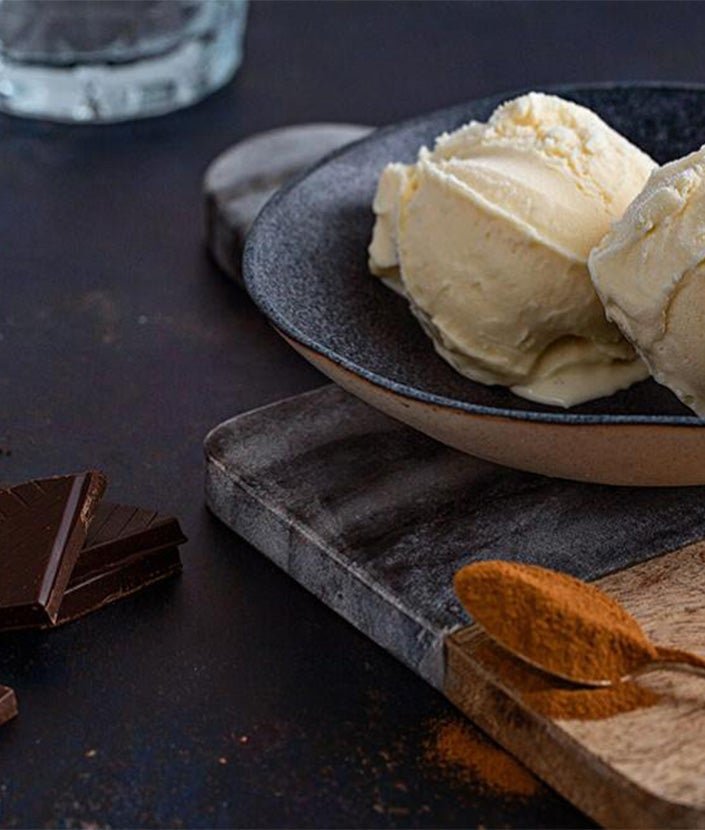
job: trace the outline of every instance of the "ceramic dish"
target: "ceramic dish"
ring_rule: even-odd
[[[251,233],[243,261],[246,285],[255,302],[292,346],[337,383],[375,407],[464,452],[513,467],[578,480],[627,485],[705,485],[705,423],[677,401],[669,391],[649,379],[615,395],[567,410],[535,404],[512,395],[506,388],[484,386],[462,377],[441,360],[400,297],[396,296],[367,272],[367,247],[374,218],[370,207],[380,169],[389,161],[413,161],[419,146],[473,118],[484,121],[499,103],[521,92],[474,101],[383,129],[333,155],[282,190],[264,208]],[[597,87],[562,87],[551,91],[589,107],[661,163],[687,153],[705,142],[705,88],[661,85],[612,85]]]

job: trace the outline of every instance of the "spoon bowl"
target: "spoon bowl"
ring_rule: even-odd
[[[705,676],[705,659],[686,651],[658,646],[649,639],[637,621],[615,600],[596,587],[565,574],[533,565],[498,560],[477,562],[464,567],[455,575],[455,590],[461,602],[479,627],[499,646],[525,663],[545,673],[581,686],[608,687],[659,669],[675,669]]]
[[[689,652],[661,647],[657,647],[659,658],[637,667],[617,679],[611,678],[586,677],[573,672],[567,673],[547,668],[545,663],[532,659],[517,651],[508,649],[504,643],[495,637],[482,626],[477,624],[496,646],[528,666],[558,679],[580,686],[592,688],[609,688],[618,684],[632,681],[643,675],[656,671],[670,670],[683,672],[705,678],[705,661],[697,655]]]

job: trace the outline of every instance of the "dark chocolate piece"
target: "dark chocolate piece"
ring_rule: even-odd
[[[181,563],[177,546],[187,540],[176,519],[136,507],[105,503],[100,505],[90,526],[86,541],[64,595],[56,625],[62,624],[109,604],[179,572]]]
[[[4,686],[0,686],[0,726],[15,717],[18,713],[17,700],[14,691],[10,687]]]
[[[65,590],[85,542],[88,527],[105,488],[105,478],[100,472],[89,471],[80,474],[37,480],[0,490],[0,629],[8,629],[51,625],[56,621]]]

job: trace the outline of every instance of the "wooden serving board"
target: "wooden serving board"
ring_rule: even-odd
[[[599,823],[611,827],[705,827],[705,681],[671,672],[649,675],[648,684],[665,695],[656,706],[597,721],[553,721],[535,712],[475,656],[483,638],[452,595],[452,576],[459,567],[478,558],[513,558],[557,568],[586,579],[595,579],[637,617],[655,641],[705,654],[705,530],[705,494],[702,488],[630,489],[567,482],[509,470],[455,452],[373,410],[336,387],[330,386],[237,417],[215,428],[206,439],[206,498],[213,512],[309,590],[446,695],[461,710],[536,773]]]

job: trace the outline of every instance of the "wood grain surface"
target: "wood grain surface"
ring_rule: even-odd
[[[603,825],[611,827],[704,827],[705,821],[705,680],[674,671],[658,671],[645,676],[638,681],[664,695],[656,705],[597,721],[553,721],[528,708],[516,692],[473,656],[486,638],[476,627],[471,626],[448,636],[445,693],[465,713],[551,785]],[[620,601],[639,621],[656,643],[705,653],[705,543],[697,543],[598,580],[598,585]]]

